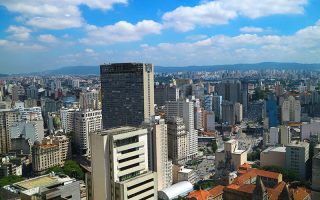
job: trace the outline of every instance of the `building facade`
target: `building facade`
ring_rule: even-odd
[[[307,172],[306,173],[307,167],[307,162],[309,159],[309,143],[305,142],[300,142],[298,143],[291,143],[286,146],[286,168],[292,170],[297,173],[302,180],[305,180]]]
[[[149,143],[149,153],[150,151],[149,158],[149,170],[157,172],[157,179],[158,189],[159,191],[171,186],[172,184],[172,162],[173,161],[169,160],[168,153],[168,140],[167,123],[166,125],[164,119],[158,119],[153,126],[152,131],[150,132],[148,136]]]
[[[145,121],[150,121],[152,116],[154,116],[154,68],[152,64],[136,63],[118,63],[116,64],[100,65],[101,75],[101,84],[102,102],[103,124],[104,128],[109,128],[127,125],[134,126],[138,126]]]
[[[90,134],[96,131],[102,130],[102,119],[101,110],[80,110],[76,112],[75,111],[74,130],[74,141],[76,145],[77,145],[79,149],[79,153],[83,155],[90,155]]]
[[[119,128],[111,129],[97,132],[91,135],[92,157],[92,189],[93,199],[106,200],[122,200],[145,199],[157,199],[157,174],[148,170],[148,145],[147,138],[148,130],[131,127],[121,127]]]

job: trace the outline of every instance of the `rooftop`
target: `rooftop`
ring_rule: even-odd
[[[105,135],[110,134],[115,135],[129,132],[139,130],[139,128],[127,126],[122,126],[124,127],[120,127],[104,130],[102,131],[98,134]]]
[[[19,187],[22,190],[26,190],[38,187],[44,188],[45,187],[49,187],[54,185],[72,180],[70,177],[64,175],[62,176],[56,176],[44,175],[46,176],[42,176],[27,180],[13,184],[13,186]]]
[[[263,153],[272,152],[281,152],[285,153],[286,151],[286,147],[269,147],[263,151]]]
[[[287,147],[308,147],[309,145],[309,143],[305,142],[293,142],[289,144],[288,143]]]

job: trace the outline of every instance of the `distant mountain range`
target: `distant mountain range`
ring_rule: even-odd
[[[200,71],[204,71],[211,72],[221,70],[249,70],[272,69],[288,69],[299,70],[303,69],[308,70],[320,70],[320,64],[311,64],[291,63],[269,62],[262,62],[264,63],[246,64],[241,64],[221,65],[199,66],[172,67],[155,66],[155,72],[161,73],[170,72],[168,73],[177,72]],[[36,73],[31,73],[34,74],[57,75],[96,75],[100,74],[100,66],[70,66],[68,67],[64,67],[57,69]]]

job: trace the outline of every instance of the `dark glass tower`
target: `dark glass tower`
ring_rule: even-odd
[[[152,64],[136,63],[116,63],[114,64],[105,64],[100,66],[101,80],[102,104],[102,110],[103,126],[105,129],[127,125],[132,126],[139,126],[142,122],[150,120],[154,113],[154,68]]]

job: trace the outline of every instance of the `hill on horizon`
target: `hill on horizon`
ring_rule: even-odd
[[[299,70],[303,69],[308,70],[320,70],[320,64],[310,64],[292,63],[270,62],[262,62],[264,63],[244,64],[231,64],[219,65],[197,66],[173,67],[155,66],[155,72],[159,73],[163,73],[184,72],[192,71],[196,72],[203,71],[212,72],[222,70],[250,70],[273,69],[286,69]],[[58,75],[100,75],[100,66],[68,66],[66,67],[62,67],[57,69],[49,70],[41,72],[36,72],[30,74]]]

